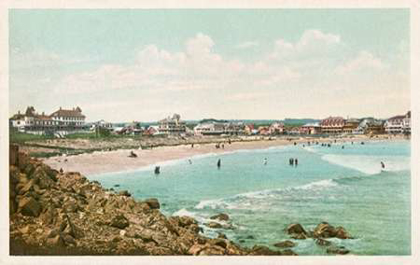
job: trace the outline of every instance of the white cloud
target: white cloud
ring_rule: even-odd
[[[323,32],[318,30],[306,30],[299,39],[296,43],[292,43],[288,42],[283,39],[278,39],[275,43],[274,49],[270,56],[271,59],[284,60],[302,60],[324,56],[329,53],[335,52],[341,45],[341,40],[340,36]]]
[[[349,60],[343,64],[337,67],[336,73],[342,75],[349,75],[365,73],[366,75],[366,71],[379,71],[387,69],[389,66],[382,61],[381,59],[376,57],[372,54],[366,51],[362,51],[354,58]]]
[[[119,94],[130,105],[133,96],[139,99],[152,98],[157,105],[165,105],[165,110],[187,109],[186,105],[212,112],[222,111],[223,107],[229,105],[229,113],[235,114],[237,110],[229,100],[245,106],[236,106],[245,108],[246,101],[253,101],[258,108],[258,102],[264,102],[266,107],[271,102],[284,102],[286,105],[274,103],[277,108],[272,111],[300,111],[294,107],[285,108],[290,102],[300,102],[312,106],[310,102],[333,101],[338,93],[345,95],[347,99],[356,101],[358,96],[352,96],[353,91],[364,91],[368,80],[372,86],[381,86],[383,93],[391,93],[398,85],[398,80],[384,84],[380,82],[380,76],[391,75],[390,67],[384,58],[377,57],[367,51],[354,51],[349,53],[340,36],[315,30],[309,30],[304,32],[296,42],[290,42],[280,39],[274,42],[273,49],[268,51],[257,60],[247,61],[236,59],[229,59],[215,52],[214,48],[217,44],[210,36],[200,33],[186,40],[184,48],[176,52],[170,52],[154,45],[145,46],[135,54],[135,60],[130,64],[111,64],[103,65],[91,71],[69,75],[63,78],[55,87],[55,91],[60,94],[64,92],[84,95],[94,98],[101,94]],[[153,107],[149,102],[142,105]],[[249,110],[249,116],[254,114]]]
[[[11,61],[11,70],[18,71],[24,69],[30,69],[32,70],[38,68],[58,67],[69,64],[79,63],[84,61],[87,59],[81,59],[71,58],[64,56],[58,54],[54,52],[40,51],[26,53],[22,52],[19,48],[12,49],[10,61]]]
[[[241,49],[246,49],[254,47],[259,46],[259,42],[257,41],[248,41],[237,45],[236,48]]]

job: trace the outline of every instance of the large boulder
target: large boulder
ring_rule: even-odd
[[[23,215],[36,217],[39,216],[39,215],[41,211],[41,206],[38,201],[31,197],[25,197],[21,199],[18,204],[18,211],[22,213]]]
[[[119,214],[117,215],[111,219],[110,226],[115,227],[121,229],[123,229],[129,226],[129,222],[127,218],[123,215],[121,214]]]
[[[336,237],[342,239],[347,239],[352,238],[348,232],[342,227],[335,227],[331,225],[326,222],[321,222],[315,229],[313,233],[313,237],[316,238],[329,238]]]
[[[214,219],[222,221],[227,221],[229,220],[229,216],[227,214],[223,213],[220,213],[216,215],[210,217],[210,219],[214,220]]]
[[[41,189],[49,188],[53,186],[54,186],[55,183],[51,176],[55,176],[54,175],[50,169],[44,166],[38,166],[32,175],[33,179],[37,179],[37,183]]]
[[[296,244],[296,243],[293,242],[289,240],[287,240],[285,241],[279,242],[274,244],[274,246],[281,248],[291,248],[297,245]]]
[[[300,234],[302,233],[306,235],[307,233],[304,229],[301,224],[297,223],[293,224],[291,224],[286,228],[286,232],[290,235],[295,234]]]
[[[160,205],[159,201],[155,198],[151,198],[146,200],[145,199],[145,203],[151,208],[149,209],[160,209]]]
[[[60,234],[57,234],[55,237],[47,238],[46,243],[48,246],[55,247],[61,247],[65,246],[65,242],[63,238]]]
[[[352,238],[348,232],[342,227],[337,227],[336,230],[336,237],[342,239],[348,239]]]
[[[19,190],[19,194],[21,195],[34,190],[34,187],[36,183],[36,180],[35,179],[31,179],[30,181],[23,185],[18,185],[18,188],[21,187]]]
[[[282,255],[282,252],[280,251],[276,251],[272,250],[265,246],[255,245],[251,250],[251,255],[265,255],[263,256],[270,255]]]
[[[126,190],[123,190],[117,193],[119,194],[117,195],[129,197],[132,195]]]
[[[351,252],[345,248],[346,247],[342,247],[344,246],[334,247],[336,246],[327,248],[327,252],[328,254],[345,255]]]
[[[223,228],[223,225],[219,223],[215,222],[210,222],[206,224],[207,227],[215,229]]]
[[[336,229],[328,223],[327,222],[323,222],[319,224],[318,225],[313,232],[313,236],[316,238],[328,238],[335,237],[337,233]]]

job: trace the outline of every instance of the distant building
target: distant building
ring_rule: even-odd
[[[320,124],[322,133],[326,133],[330,134],[341,133],[343,132],[343,128],[345,124],[345,122],[344,118],[340,117],[329,117],[327,118],[322,120]]]
[[[389,134],[412,133],[411,132],[411,111],[410,111],[406,113],[408,114],[402,115],[398,115],[390,118],[386,121],[384,126],[385,128],[385,132]]]
[[[221,135],[225,133],[226,131],[226,123],[214,121],[205,121],[207,122],[200,123],[196,126],[194,128],[194,134],[197,135],[204,135],[202,136],[211,135]]]
[[[115,128],[114,127],[112,123],[108,122],[107,122],[102,119],[103,120],[100,120],[96,122],[92,123],[90,128],[91,130],[95,130],[97,128],[102,128],[107,129],[111,131]]]
[[[403,133],[406,134],[411,134],[411,111],[408,111],[403,120]]]
[[[162,133],[159,132],[159,127],[157,126],[150,126],[146,128],[144,132],[145,135],[150,135],[150,136],[162,134]]]
[[[268,126],[261,126],[259,127],[258,128],[258,134],[260,135],[264,135],[266,136],[271,134],[270,130]]]
[[[284,124],[280,122],[275,122],[271,124],[269,128],[270,134],[274,135],[279,134],[283,134],[284,132]]]
[[[159,121],[159,132],[166,134],[182,134],[186,132],[186,123],[180,119],[180,115],[175,113],[172,117],[168,117]]]
[[[82,130],[85,124],[85,117],[82,113],[82,110],[78,107],[74,108],[70,110],[63,109],[60,107],[57,111],[53,112],[50,116],[53,121],[58,121],[59,123],[59,130],[65,130],[69,131],[74,130]]]
[[[50,115],[45,115],[45,113],[40,114],[36,113],[33,106],[29,106],[26,110],[24,115],[19,112],[12,117],[10,119],[12,127],[16,128],[18,131],[27,133],[38,134],[62,133],[63,134],[80,131],[85,129],[85,117],[82,113],[82,110],[78,107],[74,108],[71,110],[66,110],[61,108]]]
[[[244,134],[245,132],[245,126],[243,122],[228,122],[226,125],[225,129],[225,133],[231,135],[237,135]]]
[[[294,127],[288,128],[287,133],[290,134],[294,135],[299,134],[301,133],[300,128],[301,127],[296,126]]]
[[[346,133],[352,134],[354,130],[358,128],[360,121],[359,119],[350,118],[350,119],[345,120],[345,122],[342,129],[343,132]]]
[[[309,123],[300,127],[300,133],[303,134],[308,134],[312,135],[319,134],[322,132],[321,129],[321,127],[319,123]]]
[[[248,135],[257,134],[258,132],[258,130],[256,130],[254,124],[246,124],[244,127],[244,134]]]

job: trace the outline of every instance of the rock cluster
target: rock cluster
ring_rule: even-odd
[[[217,238],[207,238],[200,234],[201,229],[195,219],[186,216],[176,217],[166,217],[159,211],[160,205],[158,199],[150,199],[143,201],[136,200],[126,192],[115,193],[102,187],[98,182],[88,180],[77,172],[59,172],[50,168],[38,160],[20,154],[19,158],[15,164],[10,166],[10,230],[11,254],[52,255],[69,255],[73,254],[96,255],[252,255],[288,255],[289,251],[273,251],[265,247],[257,246],[252,249],[243,248],[228,240],[225,235],[221,235]],[[226,220],[228,215],[220,215],[215,219]]]
[[[351,252],[342,246],[336,246],[330,241],[325,238],[353,239],[347,231],[347,230],[340,226],[339,227],[335,227],[326,222],[322,222],[317,225],[314,231],[306,231],[301,224],[295,223],[290,225],[285,229],[286,233],[290,235],[291,238],[296,239],[302,239],[313,238],[316,244],[320,246],[329,246],[326,251],[329,254],[334,254],[345,255]],[[290,245],[292,247],[293,242],[289,241],[280,242],[274,245],[280,247],[286,247]]]

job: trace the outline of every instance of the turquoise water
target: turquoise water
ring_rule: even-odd
[[[152,166],[133,172],[91,176],[90,179],[100,181],[104,187],[130,191],[134,197],[141,199],[152,197],[158,198],[162,205],[162,211],[167,215],[189,215],[204,223],[208,222],[210,216],[221,212],[229,214],[234,229],[226,230],[209,229],[203,226],[205,235],[216,236],[218,231],[225,233],[228,238],[245,246],[263,244],[271,247],[275,243],[288,238],[283,230],[290,223],[301,223],[305,228],[312,229],[320,222],[326,221],[333,225],[345,227],[354,238],[345,240],[333,239],[334,243],[347,247],[353,254],[366,255],[407,255],[411,254],[410,191],[410,144],[407,140],[398,142],[369,142],[364,145],[347,143],[334,144],[330,148],[317,145],[305,146],[284,146],[258,150],[243,150],[221,155],[211,154],[191,158],[192,165],[187,159],[162,163],[160,176],[154,175]],[[325,255],[325,249],[314,244],[312,239],[295,241],[299,244],[293,249],[301,255]],[[299,158],[299,165],[295,167],[288,164],[291,157]],[[217,170],[216,163],[219,158],[222,162],[221,168]],[[385,170],[381,169],[380,161],[385,162]],[[265,157],[269,163],[264,165]]]

